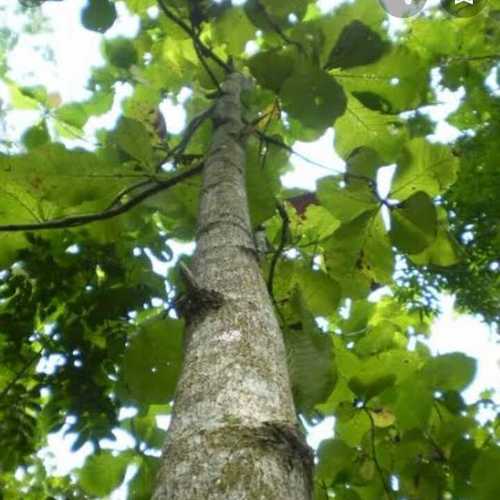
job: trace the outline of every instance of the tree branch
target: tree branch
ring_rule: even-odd
[[[128,211],[146,199],[162,191],[174,186],[184,180],[200,173],[203,170],[204,160],[196,166],[189,170],[163,181],[158,181],[152,186],[143,190],[143,191],[125,203],[110,207],[100,212],[95,213],[70,216],[38,223],[14,224],[0,225],[0,232],[10,232],[31,231],[68,228],[75,227],[98,221],[106,220],[115,217]]]
[[[232,71],[230,65],[225,62],[216,55],[210,48],[203,44],[195,31],[185,22],[171,11],[165,4],[164,0],[158,0],[158,5],[165,15],[167,17],[181,28],[185,33],[189,35],[195,45],[197,45],[203,55],[210,58],[228,73]]]
[[[277,206],[278,212],[282,220],[282,228],[280,242],[276,251],[273,255],[271,262],[267,285],[268,291],[271,297],[274,297],[273,293],[274,279],[277,263],[285,247],[288,234],[290,221],[286,210],[280,202]]]

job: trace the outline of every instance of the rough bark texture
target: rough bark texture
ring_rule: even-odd
[[[281,333],[257,260],[250,222],[244,180],[245,154],[242,146],[244,126],[241,120],[240,92],[245,80],[236,72],[228,77],[214,111],[214,140],[206,162],[199,214],[196,249],[192,265],[193,276],[200,291],[186,309],[188,325],[184,367],[177,389],[174,413],[163,456],[154,500],[199,500],[216,499],[233,500],[308,500],[311,496],[311,456],[298,430],[287,370],[285,350]]]

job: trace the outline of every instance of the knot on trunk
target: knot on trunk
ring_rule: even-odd
[[[215,310],[221,307],[224,302],[224,296],[219,292],[212,289],[201,287],[196,280],[191,271],[183,261],[179,263],[181,275],[186,285],[186,292],[178,297],[175,301],[175,306],[177,311],[181,317],[185,318],[186,322],[190,322],[197,317],[202,317],[211,310]]]

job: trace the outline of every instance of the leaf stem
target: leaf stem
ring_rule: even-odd
[[[385,492],[388,499],[391,500],[393,499],[392,492],[386,480],[384,475],[383,470],[378,460],[375,443],[375,423],[369,409],[364,405],[363,409],[367,415],[370,421],[370,437],[372,452],[372,458],[373,460],[383,486]]]

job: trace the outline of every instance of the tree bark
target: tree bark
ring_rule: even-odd
[[[154,500],[205,500],[209,499],[240,500],[307,500],[311,498],[311,480],[312,458],[297,424],[287,369],[284,342],[258,263],[250,221],[245,186],[244,126],[241,116],[240,92],[247,81],[239,74],[233,72],[222,85],[222,93],[215,105],[213,142],[206,161],[201,195],[195,253],[191,265],[192,276],[188,303],[184,309],[187,322],[184,366],[177,388],[173,416],[162,459]]]

